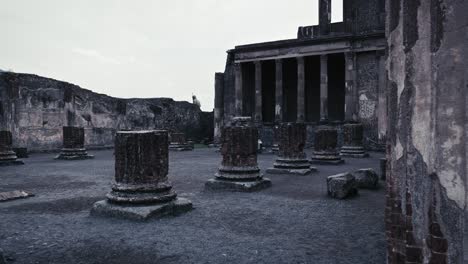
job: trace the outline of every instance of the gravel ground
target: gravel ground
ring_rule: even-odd
[[[35,193],[35,197],[22,200],[0,203],[0,246],[4,251],[8,263],[207,263],[329,263],[372,264],[385,263],[384,206],[384,188],[374,191],[361,190],[358,196],[349,200],[341,201],[330,199],[326,196],[326,176],[333,174],[361,168],[373,168],[378,171],[380,153],[371,153],[371,159],[347,159],[344,166],[318,166],[319,173],[306,176],[268,175],[273,184],[272,188],[253,193],[204,192],[204,182],[213,177],[220,160],[219,154],[212,149],[198,149],[192,152],[170,152],[170,178],[179,196],[188,198],[193,202],[194,210],[181,216],[157,219],[142,223],[124,220],[89,217],[89,210],[94,202],[103,199],[114,176],[112,151],[94,151],[95,159],[80,161],[55,161],[52,154],[36,154],[25,160],[26,165],[0,168],[0,192],[20,189]],[[273,163],[275,156],[270,154],[261,154],[258,159],[263,171]]]

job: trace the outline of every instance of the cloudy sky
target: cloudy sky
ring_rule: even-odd
[[[236,45],[290,38],[295,38],[297,26],[318,24],[318,0],[292,0],[288,1],[268,0],[102,0],[0,0],[0,22],[2,26],[0,42],[0,69],[35,74],[66,81],[97,92],[124,98],[171,97],[177,100],[191,101],[192,92],[198,96],[204,110],[212,110],[214,97],[214,72],[224,70],[226,51]]]

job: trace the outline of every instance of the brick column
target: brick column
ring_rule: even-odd
[[[260,61],[256,61],[255,63],[254,61],[255,69],[255,122],[260,125],[263,121],[262,114],[262,62]]]
[[[316,170],[315,168],[311,168],[309,161],[307,159],[304,149],[307,137],[306,125],[303,123],[282,123],[276,131],[279,142],[279,146],[278,157],[274,163],[274,167],[267,170],[268,173],[275,174],[290,174],[307,175]]]
[[[9,131],[0,131],[0,166],[13,165],[20,165],[24,164],[22,161],[17,159],[17,154],[13,151],[12,146],[12,133]]]
[[[343,144],[340,155],[346,157],[360,158],[364,158],[370,156],[366,152],[363,146],[363,125],[359,123],[351,123],[343,125]]]
[[[321,55],[320,58],[321,84],[320,82],[320,122],[323,123],[327,123],[328,121],[328,56],[326,55]]]
[[[220,144],[221,130],[222,127],[224,122],[224,73],[216,73],[215,76],[215,91],[214,114],[214,144],[216,145]]]
[[[318,126],[315,132],[314,145],[314,149],[311,161],[311,163],[315,164],[334,165],[342,164],[344,162],[339,155],[337,148],[337,141],[338,133],[336,128],[329,126]]]
[[[253,124],[250,117],[235,117],[232,126],[224,127],[222,135],[222,144],[221,149],[222,161],[215,179],[209,180],[206,184],[207,189],[215,190],[244,191],[253,191],[271,186],[270,180],[262,177],[257,161],[258,130]]]
[[[235,113],[237,116],[241,116],[243,112],[243,93],[242,72],[242,66],[239,62],[234,65],[235,73]]]
[[[193,150],[193,146],[191,144],[187,143],[186,138],[184,133],[177,133],[175,132],[170,134],[170,141],[169,148],[170,150],[183,151],[189,151]]]
[[[274,62],[276,62],[276,71],[275,96],[276,103],[275,106],[275,122],[280,123],[283,121],[283,64],[281,59],[278,59]]]
[[[88,154],[84,146],[85,137],[84,128],[78,127],[67,126],[63,128],[63,147],[60,154],[54,158],[56,159],[67,160],[74,160],[91,159],[95,157]]]
[[[122,131],[116,133],[115,146],[115,182],[112,186],[112,190],[107,196],[107,200],[101,201],[96,203],[93,208],[92,213],[96,215],[115,216],[140,220],[144,220],[150,217],[162,216],[168,214],[175,214],[190,210],[192,206],[191,202],[185,199],[177,198],[176,193],[172,190],[172,186],[168,179],[168,135],[167,131]]]
[[[345,55],[345,96],[345,122],[352,122],[357,121],[357,104],[358,100],[356,90],[355,79],[356,75],[355,58],[355,52],[346,52]]]
[[[323,35],[328,35],[330,31],[331,17],[331,0],[319,0],[319,22],[320,34]]]
[[[304,122],[305,120],[305,76],[304,61],[304,57],[298,57],[297,60],[297,72],[298,76],[297,83],[297,122]]]

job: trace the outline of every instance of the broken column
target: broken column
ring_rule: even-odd
[[[257,154],[258,132],[257,128],[252,123],[250,117],[236,117],[230,126],[224,127],[222,135],[221,147],[222,161],[218,171],[213,179],[209,180],[206,184],[206,189],[217,190],[242,191],[255,191],[272,186],[269,179],[263,178],[257,163]]]
[[[224,112],[224,73],[216,73],[215,76],[215,91],[214,114],[214,145],[217,146],[220,144],[221,130],[222,127],[224,123],[224,118],[223,120]]]
[[[344,125],[343,126],[343,145],[341,149],[341,156],[347,157],[360,158],[364,158],[370,156],[365,150],[363,146],[363,125],[359,123],[349,123]]]
[[[0,166],[13,165],[20,165],[24,164],[24,162],[18,159],[16,154],[13,150],[12,145],[12,133],[9,131],[0,131]]]
[[[185,134],[183,133],[171,133],[170,136],[170,141],[169,148],[170,150],[183,151],[188,151],[193,150],[193,146],[186,141]]]
[[[338,134],[337,129],[333,127],[325,125],[320,125],[322,126],[318,126],[315,132],[314,145],[314,149],[311,160],[311,164],[334,165],[342,164],[344,161],[340,156],[337,150],[337,146]]]
[[[190,201],[182,198],[177,198],[177,194],[172,190],[172,186],[168,179],[168,135],[167,131],[158,130],[160,131],[123,131],[117,132],[115,142],[115,182],[112,186],[112,191],[106,195],[108,199],[95,203],[91,212],[94,215],[108,216],[133,219],[138,220],[145,220],[151,217],[158,217],[166,215],[173,215],[185,212],[191,210],[192,204]]]
[[[95,157],[88,154],[84,146],[84,128],[80,127],[75,127],[67,126],[63,128],[63,147],[60,154],[54,159],[67,160],[76,160],[91,159]]]
[[[307,175],[316,170],[315,168],[311,168],[310,163],[307,159],[304,149],[307,137],[306,125],[303,123],[282,123],[277,130],[279,142],[279,148],[278,157],[275,162],[273,168],[268,169],[266,173],[275,174],[288,174]]]

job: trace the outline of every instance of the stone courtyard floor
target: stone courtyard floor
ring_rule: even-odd
[[[26,166],[0,167],[0,191],[25,190],[36,194],[33,198],[0,203],[0,245],[9,263],[51,263],[63,264],[80,263],[329,263],[371,264],[385,263],[384,206],[385,191],[383,187],[376,191],[360,190],[358,197],[343,201],[330,199],[326,195],[326,176],[360,168],[373,168],[378,172],[380,153],[372,153],[369,159],[347,159],[344,166],[318,166],[319,173],[306,176],[268,175],[273,184],[272,188],[253,193],[204,192],[204,183],[215,174],[221,156],[212,149],[198,149],[192,152],[170,152],[170,177],[179,196],[188,198],[193,202],[194,210],[181,216],[138,222],[124,220],[90,217],[89,212],[93,202],[104,199],[114,175],[114,163],[112,151],[90,151],[96,156],[95,160],[75,161],[53,161],[54,154],[35,154],[25,160]],[[275,156],[271,154],[260,154],[259,159],[260,169],[265,170],[273,163]]]

